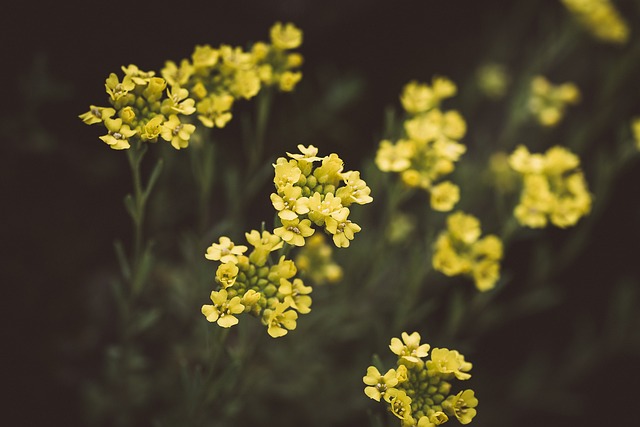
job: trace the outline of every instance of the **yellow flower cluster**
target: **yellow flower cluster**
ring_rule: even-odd
[[[491,290],[500,276],[500,261],[503,255],[503,248],[501,240],[496,235],[488,235],[480,239],[481,229],[479,220],[473,216],[459,211],[447,216],[447,230],[441,233],[434,244],[435,252],[432,260],[434,268],[448,276],[465,275],[473,278],[477,289],[481,291]]]
[[[305,239],[313,235],[315,231],[314,225],[318,227],[324,227],[325,232],[331,235],[334,243],[338,247],[348,247],[355,234],[361,230],[360,226],[349,219],[350,207],[353,203],[366,204],[371,202],[370,189],[357,171],[343,171],[343,161],[334,153],[322,158],[317,156],[319,150],[311,145],[307,147],[298,144],[299,154],[286,153],[290,158],[279,157],[274,165],[275,172],[274,181],[276,191],[270,197],[281,225],[273,233],[292,246],[305,246]]]
[[[203,305],[201,311],[209,322],[216,322],[219,326],[227,328],[238,323],[237,314],[248,313],[260,319],[267,328],[268,335],[275,338],[281,337],[296,328],[298,315],[309,313],[312,300],[309,295],[313,288],[305,285],[301,279],[296,277],[297,269],[293,261],[281,256],[277,263],[268,262],[271,253],[283,247],[283,241],[277,236],[265,231],[253,230],[245,234],[248,243],[254,247],[248,256],[243,255],[249,248],[243,245],[235,245],[227,236],[222,236],[218,243],[214,243],[208,248],[205,256],[207,259],[220,262],[214,277],[220,289],[211,292],[212,305]]]
[[[302,31],[289,22],[285,25],[278,22],[272,26],[270,32],[271,44],[260,42],[255,43],[246,51],[241,47],[222,44],[217,49],[208,44],[196,46],[190,58],[181,60],[179,65],[172,61],[167,61],[161,72],[166,80],[189,90],[196,101],[197,117],[204,126],[211,128],[223,128],[232,117],[231,109],[235,101],[241,99],[250,99],[257,95],[263,87],[275,86],[282,91],[292,91],[301,78],[303,73],[295,70],[302,65],[303,59],[300,53],[289,52],[302,44]]]
[[[531,83],[531,91],[528,105],[530,110],[542,126],[548,127],[552,127],[558,124],[565,114],[566,109],[569,104],[577,104],[580,99],[580,92],[576,85],[572,83],[565,83],[557,85],[552,84],[543,76],[538,75],[534,77]]]
[[[112,72],[106,81],[106,89],[111,107],[90,106],[89,111],[78,116],[87,124],[103,123],[108,133],[100,138],[113,149],[121,150],[130,148],[132,138],[145,142],[155,142],[160,138],[171,143],[175,149],[186,148],[196,128],[189,116],[195,114],[205,127],[224,127],[232,117],[231,110],[236,99],[249,99],[257,95],[262,87],[276,86],[280,91],[292,91],[303,75],[296,69],[302,65],[303,59],[300,53],[289,52],[302,44],[302,31],[290,23],[284,25],[278,22],[270,30],[271,44],[260,42],[253,44],[249,51],[223,44],[216,49],[208,45],[197,45],[190,59],[183,59],[178,66],[174,61],[167,61],[159,76],[153,71],[141,71],[133,64],[122,68],[124,75],[122,79]]]
[[[620,44],[625,43],[629,37],[629,29],[626,23],[610,0],[562,0],[565,6],[584,27],[596,38],[602,41],[611,43]]]
[[[379,402],[384,401],[388,406],[388,410],[400,420],[402,427],[433,427],[447,422],[453,416],[462,424],[469,424],[475,416],[478,401],[471,389],[464,390],[455,394],[451,393],[453,379],[466,380],[472,376],[468,373],[473,366],[457,351],[444,348],[433,348],[430,359],[425,361],[430,349],[430,344],[420,344],[421,337],[417,331],[410,334],[403,332],[401,338],[392,338],[389,348],[397,357],[397,366],[387,371],[383,376],[376,366],[369,366],[363,380],[366,386],[364,392],[370,398]]]
[[[87,125],[102,123],[107,130],[107,134],[99,138],[113,149],[120,150],[130,148],[130,139],[135,138],[147,142],[156,142],[160,138],[171,143],[174,148],[178,149],[186,147],[192,134],[195,130],[195,126],[184,119],[195,112],[195,100],[189,97],[188,91],[160,77],[155,76],[155,72],[151,71],[147,72],[139,70],[137,66],[132,64],[127,67],[121,67],[124,74],[122,81],[114,72],[107,78],[105,85],[111,107],[102,107],[91,105],[89,111],[79,116]]]
[[[533,228],[541,228],[546,226],[549,220],[555,225],[562,228],[574,225],[583,216],[590,212],[592,199],[587,187],[583,173],[579,168],[580,164],[579,158],[564,147],[556,146],[549,149],[543,154],[531,154],[526,147],[521,145],[517,147],[510,156],[509,161],[511,168],[523,177],[523,187],[519,203],[514,210],[514,214],[520,224]]]
[[[343,269],[333,260],[332,256],[333,248],[327,243],[324,235],[318,233],[311,236],[307,239],[305,244],[295,258],[295,263],[301,276],[316,285],[332,284],[341,280],[343,275]]]
[[[400,99],[407,116],[404,122],[404,133],[402,138],[394,142],[387,140],[381,141],[375,159],[376,165],[381,171],[399,173],[404,184],[410,187],[421,188],[430,193],[432,209],[440,211],[450,211],[459,200],[460,191],[458,186],[449,181],[439,181],[445,176],[453,172],[455,163],[466,150],[465,146],[458,141],[466,134],[466,124],[459,112],[454,110],[444,111],[440,109],[441,101],[456,94],[457,88],[451,80],[443,77],[435,77],[430,85],[413,81],[405,85]]]

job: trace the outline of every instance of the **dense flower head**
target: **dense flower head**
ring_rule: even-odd
[[[434,245],[434,253],[432,262],[435,269],[448,276],[464,275],[470,277],[474,280],[476,288],[481,291],[486,291],[492,289],[500,276],[500,264],[503,254],[502,242],[496,235],[487,235],[481,238],[481,229],[479,220],[472,215],[458,211],[447,216],[447,229],[439,234]]]
[[[565,6],[585,29],[597,39],[607,43],[621,44],[625,43],[629,37],[629,28],[627,24],[610,0],[562,0]]]
[[[283,255],[275,262],[271,259],[271,254],[283,247],[283,240],[276,234],[265,231],[252,230],[244,235],[252,248],[248,256],[244,254],[250,249],[244,245],[237,245],[226,236],[219,237],[219,243],[213,243],[207,250],[205,257],[210,260],[219,262],[215,275],[215,282],[218,290],[212,292],[213,305],[203,305],[202,312],[208,320],[224,327],[229,327],[238,323],[237,314],[247,313],[259,319],[267,328],[268,334],[273,337],[281,337],[296,328],[298,315],[310,313],[312,300],[310,295],[313,287],[305,285],[302,279],[296,276],[297,268],[294,262]]]
[[[402,181],[406,186],[423,189],[431,194],[431,208],[438,211],[451,211],[460,198],[459,186],[449,181],[441,180],[455,170],[455,164],[466,151],[466,146],[459,142],[466,134],[466,122],[459,112],[455,110],[443,111],[440,107],[441,101],[455,95],[457,91],[455,84],[445,77],[435,77],[430,85],[413,81],[405,85],[401,97],[401,101],[407,116],[403,123],[403,132],[395,142],[387,138],[380,142],[374,162],[381,171],[399,173]]]
[[[396,367],[388,369],[383,376],[380,366],[369,366],[363,379],[366,396],[385,405],[391,414],[398,418],[402,427],[410,426],[429,427],[443,424],[453,417],[463,424],[470,423],[476,413],[478,402],[472,390],[452,391],[452,382],[458,380],[467,380],[472,376],[468,373],[472,367],[471,363],[465,361],[464,356],[455,350],[434,348],[427,360],[429,344],[420,344],[420,336],[417,331],[410,334],[402,332],[402,339],[393,338],[389,347],[397,357]]]
[[[89,110],[79,116],[86,124],[102,124],[107,130],[107,134],[100,138],[113,149],[129,149],[132,141],[155,142],[161,139],[170,143],[176,149],[187,148],[193,133],[197,130],[195,121],[208,128],[223,128],[232,118],[232,109],[236,101],[252,99],[264,88],[274,87],[283,92],[292,92],[303,76],[299,69],[303,61],[302,55],[291,50],[300,47],[302,40],[302,31],[290,23],[275,23],[271,30],[272,45],[258,41],[248,49],[222,44],[217,47],[207,44],[196,45],[190,57],[176,62],[168,60],[160,72],[140,70],[134,63],[122,68],[123,76],[111,72],[105,82],[105,88],[111,107],[91,105]],[[107,121],[121,119],[123,123]]]
[[[531,91],[528,103],[529,109],[541,125],[547,127],[552,127],[557,125],[565,115],[566,110],[569,105],[576,104],[580,101],[580,92],[576,85],[570,82],[556,85],[552,84],[545,76],[537,75],[531,80]]]
[[[590,212],[592,199],[585,180],[583,172],[579,169],[580,161],[578,157],[567,149],[560,146],[551,147],[544,154],[532,153],[525,146],[519,145],[509,157],[509,166],[522,177],[522,189],[519,203],[514,210],[514,215],[520,224],[532,228],[543,228],[550,222],[559,227],[563,228],[575,225],[579,219]]]
[[[349,219],[350,206],[354,204],[366,204],[371,202],[370,189],[357,171],[344,171],[344,161],[335,153],[322,157],[318,157],[318,149],[313,146],[298,145],[299,153],[287,153],[289,158],[279,157],[274,164],[274,183],[276,191],[270,195],[272,203],[277,212],[280,225],[273,231],[287,243],[294,246],[304,246],[308,238],[314,235],[316,228],[321,228],[331,237],[336,247],[348,247],[356,234],[362,228]]]

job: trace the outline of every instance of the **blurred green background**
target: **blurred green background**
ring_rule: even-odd
[[[197,43],[243,45],[268,38],[268,30],[275,21],[292,21],[303,30],[304,80],[293,93],[277,96],[265,154],[273,159],[301,143],[317,145],[323,154],[338,152],[351,170],[365,167],[384,133],[385,110],[398,107],[398,94],[408,80],[429,81],[434,74],[446,75],[458,84],[459,93],[449,105],[460,110],[468,125],[464,162],[482,162],[493,149],[511,150],[517,143],[528,143],[534,152],[555,144],[566,144],[579,153],[595,200],[593,214],[571,229],[520,233],[508,248],[503,266],[510,280],[496,297],[459,318],[455,327],[447,329],[458,298],[473,298],[469,283],[438,277],[449,288],[435,293],[433,311],[405,322],[434,346],[459,348],[475,366],[469,385],[480,397],[477,426],[624,424],[634,414],[640,350],[640,244],[640,156],[615,160],[623,144],[632,144],[628,125],[631,117],[640,116],[640,1],[615,1],[631,28],[630,41],[622,47],[599,43],[577,27],[560,1],[347,1],[275,1],[115,3],[68,2],[52,5],[11,4],[3,14],[4,100],[0,120],[4,258],[2,268],[7,296],[3,364],[8,377],[7,425],[34,425],[45,422],[61,425],[86,425],[82,396],[86,382],[99,377],[104,349],[113,339],[108,283],[117,270],[112,241],[129,238],[130,226],[121,198],[130,190],[129,170],[123,153],[109,150],[78,117],[91,104],[105,105],[104,78],[127,64],[158,71],[166,61],[188,57]],[[250,361],[269,371],[251,370],[256,375],[278,377],[280,390],[264,396],[265,385],[238,389],[242,412],[236,425],[271,425],[271,420],[254,418],[268,413],[284,425],[368,425],[373,405],[362,392],[361,378],[373,353],[385,354],[389,338],[400,334],[382,318],[350,325],[321,323],[331,312],[290,335],[287,342],[259,340],[264,349]],[[529,124],[510,134],[504,131],[515,103],[483,101],[474,82],[476,69],[487,61],[502,62],[513,75],[515,89],[535,69],[557,82],[575,81],[584,97],[558,128],[548,131]],[[187,195],[166,206],[150,223],[162,240],[158,250],[167,257],[178,256],[177,241],[193,219]],[[352,304],[336,303],[343,319],[374,314],[384,295],[359,295],[356,280],[340,284],[339,297],[354,299]],[[383,233],[374,220],[361,233],[362,243],[341,254],[338,261],[362,270],[368,264],[366,246]],[[270,217],[267,188],[243,219],[250,225]],[[228,142],[241,137],[240,119],[219,132]],[[313,310],[332,305],[332,289],[321,291]],[[138,425],[149,425],[156,407],[150,405],[137,414]],[[476,197],[469,204],[480,217],[492,204]],[[321,334],[324,344],[314,347],[303,334]],[[570,26],[571,43],[553,51]],[[177,181],[167,196],[180,196],[182,181]],[[236,156],[232,162],[242,174],[250,174]],[[187,158],[185,150],[175,153],[177,163]],[[251,111],[249,104],[238,109],[238,117]],[[477,186],[472,169],[465,178]],[[464,188],[464,167],[457,182]],[[376,184],[364,169],[362,178]],[[559,252],[567,258],[556,267]],[[360,209],[382,210],[377,204]]]

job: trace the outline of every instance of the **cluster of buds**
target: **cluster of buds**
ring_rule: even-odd
[[[404,122],[404,136],[395,142],[385,139],[380,142],[375,161],[380,171],[399,173],[404,184],[411,187],[424,189],[430,193],[432,209],[440,211],[450,211],[459,200],[460,191],[458,186],[449,181],[442,181],[443,177],[453,172],[455,164],[466,150],[465,146],[459,142],[466,134],[466,122],[457,110],[442,111],[440,107],[441,101],[456,94],[457,88],[453,82],[443,77],[435,77],[430,85],[413,81],[405,85],[400,99],[407,116]]]
[[[579,219],[590,212],[592,199],[587,187],[583,172],[579,169],[580,161],[578,157],[567,149],[560,146],[551,147],[543,154],[531,154],[526,147],[521,145],[509,156],[509,163],[512,169],[521,175],[523,184],[519,204],[515,207],[514,214],[521,225],[533,228],[544,228],[549,221],[556,226],[563,228],[575,225]]]
[[[371,399],[385,403],[389,411],[399,419],[402,427],[432,427],[443,424],[453,417],[463,424],[469,424],[475,416],[478,402],[473,390],[468,389],[453,394],[451,380],[468,380],[471,376],[469,372],[473,366],[457,351],[444,348],[434,348],[428,361],[423,360],[429,355],[430,344],[420,344],[421,337],[417,331],[411,334],[401,333],[402,339],[392,338],[389,348],[397,357],[397,366],[382,375],[377,367],[369,366],[363,380],[366,385],[364,392]]]
[[[500,264],[503,254],[503,246],[501,240],[496,235],[487,235],[481,238],[480,222],[476,217],[462,212],[455,212],[447,217],[447,229],[438,236],[434,246],[435,250],[432,262],[435,269],[449,276],[464,275],[473,278],[477,289],[481,291],[486,291],[492,289],[500,276]]]

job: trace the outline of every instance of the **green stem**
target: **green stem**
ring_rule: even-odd
[[[256,110],[255,139],[249,153],[249,171],[254,171],[258,167],[263,155],[266,135],[267,126],[270,114],[273,95],[271,88],[265,88],[257,95]]]
[[[127,151],[128,158],[132,174],[133,188],[133,203],[128,208],[133,221],[134,240],[133,241],[133,271],[136,272],[139,267],[142,253],[143,237],[144,213],[146,200],[142,184],[140,169],[141,162],[147,149],[146,145],[142,145],[138,141],[131,149]]]

